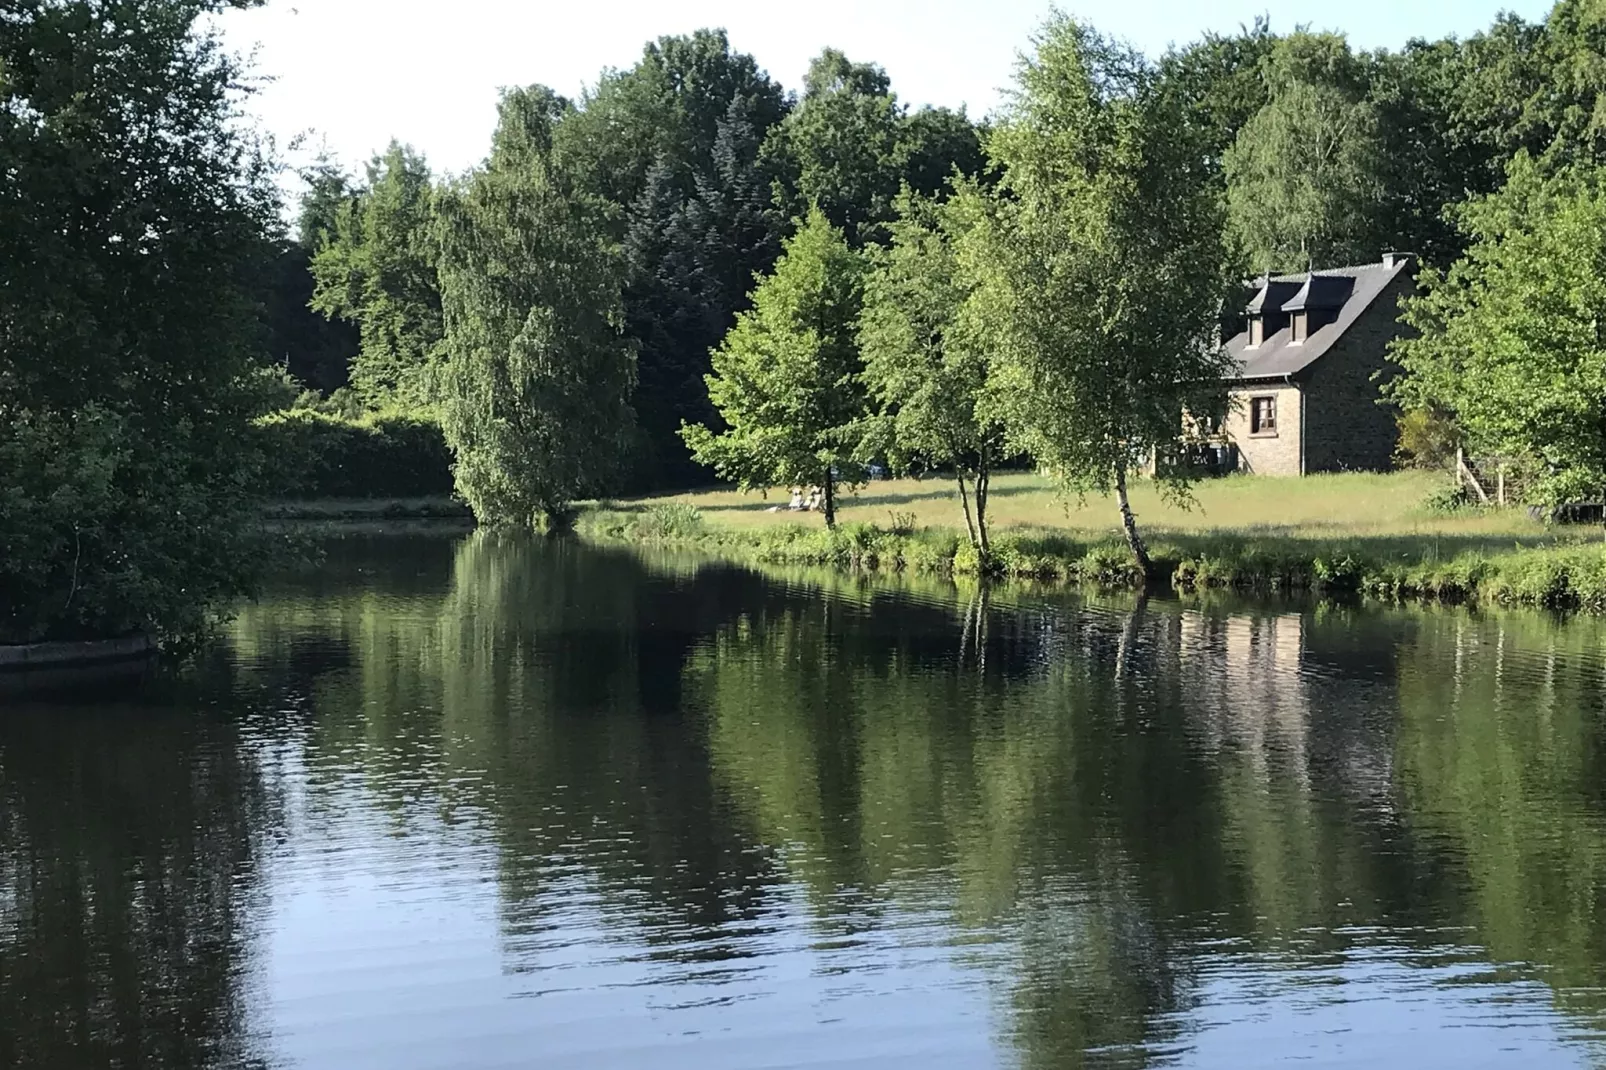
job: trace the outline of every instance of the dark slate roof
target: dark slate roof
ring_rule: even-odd
[[[1253,297],[1244,310],[1251,315],[1270,310],[1279,310],[1299,292],[1300,286],[1298,282],[1284,279],[1264,280],[1259,284]]]
[[[1335,273],[1314,272],[1308,276],[1296,295],[1282,306],[1283,311],[1289,313],[1304,310],[1340,310],[1355,289],[1355,276]]]
[[[1401,256],[1391,264],[1380,263],[1315,272],[1316,279],[1336,282],[1318,282],[1312,288],[1323,299],[1330,299],[1331,291],[1347,289],[1348,293],[1337,309],[1337,319],[1315,331],[1302,343],[1293,343],[1290,329],[1285,327],[1266,338],[1259,347],[1250,348],[1247,329],[1227,342],[1228,353],[1241,363],[1241,370],[1234,379],[1284,378],[1301,372],[1328,351],[1401,273],[1410,269],[1414,258]],[[1299,274],[1271,277],[1268,289],[1283,284],[1302,290],[1311,282],[1311,275]],[[1333,308],[1333,305],[1311,304],[1311,308]],[[1291,298],[1283,307],[1289,310],[1293,302]]]

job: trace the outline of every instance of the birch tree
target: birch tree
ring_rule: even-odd
[[[1158,91],[1156,70],[1143,56],[1064,16],[1054,17],[1020,66],[1011,106],[990,141],[990,155],[1003,173],[1001,194],[979,222],[972,260],[979,277],[975,308],[979,323],[998,349],[988,388],[991,410],[1007,429],[1011,445],[1034,456],[1069,493],[1114,493],[1125,538],[1140,571],[1152,568],[1129,501],[1129,479],[1153,451],[1171,449],[1182,434],[1184,412],[1200,417],[1225,414],[1224,375],[1233,365],[1219,342],[1219,319],[1235,279],[1223,234],[1225,210],[1210,180],[1208,154],[1179,114],[1175,96]],[[1168,490],[1185,495],[1187,473],[1163,468],[1159,477]]]

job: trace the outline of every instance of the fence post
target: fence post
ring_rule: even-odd
[[[1463,448],[1457,447],[1457,471],[1458,479],[1471,486],[1482,504],[1489,504],[1489,496],[1466,462]]]

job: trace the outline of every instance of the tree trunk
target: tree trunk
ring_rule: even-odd
[[[985,450],[981,455],[976,476],[976,524],[980,550],[984,560],[990,556],[990,544],[987,527],[986,514],[990,484],[990,464]]]
[[[1145,581],[1152,579],[1153,567],[1146,547],[1139,533],[1130,507],[1125,466],[1121,464],[1117,469],[1115,482],[1124,535],[1135,562]]]
[[[956,466],[955,474],[959,489],[967,531],[973,547],[979,548],[980,544],[973,518],[963,468]]]
[[[834,478],[829,466],[825,473],[823,485],[825,522],[828,529],[833,529],[836,525],[834,491]]]

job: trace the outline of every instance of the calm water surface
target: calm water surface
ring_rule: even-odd
[[[334,539],[321,567],[281,578],[194,670],[39,699],[0,695],[0,1068],[37,1068],[921,1067],[1606,1067],[1606,631],[1599,622],[1441,612],[1116,600],[775,573],[480,536]]]

